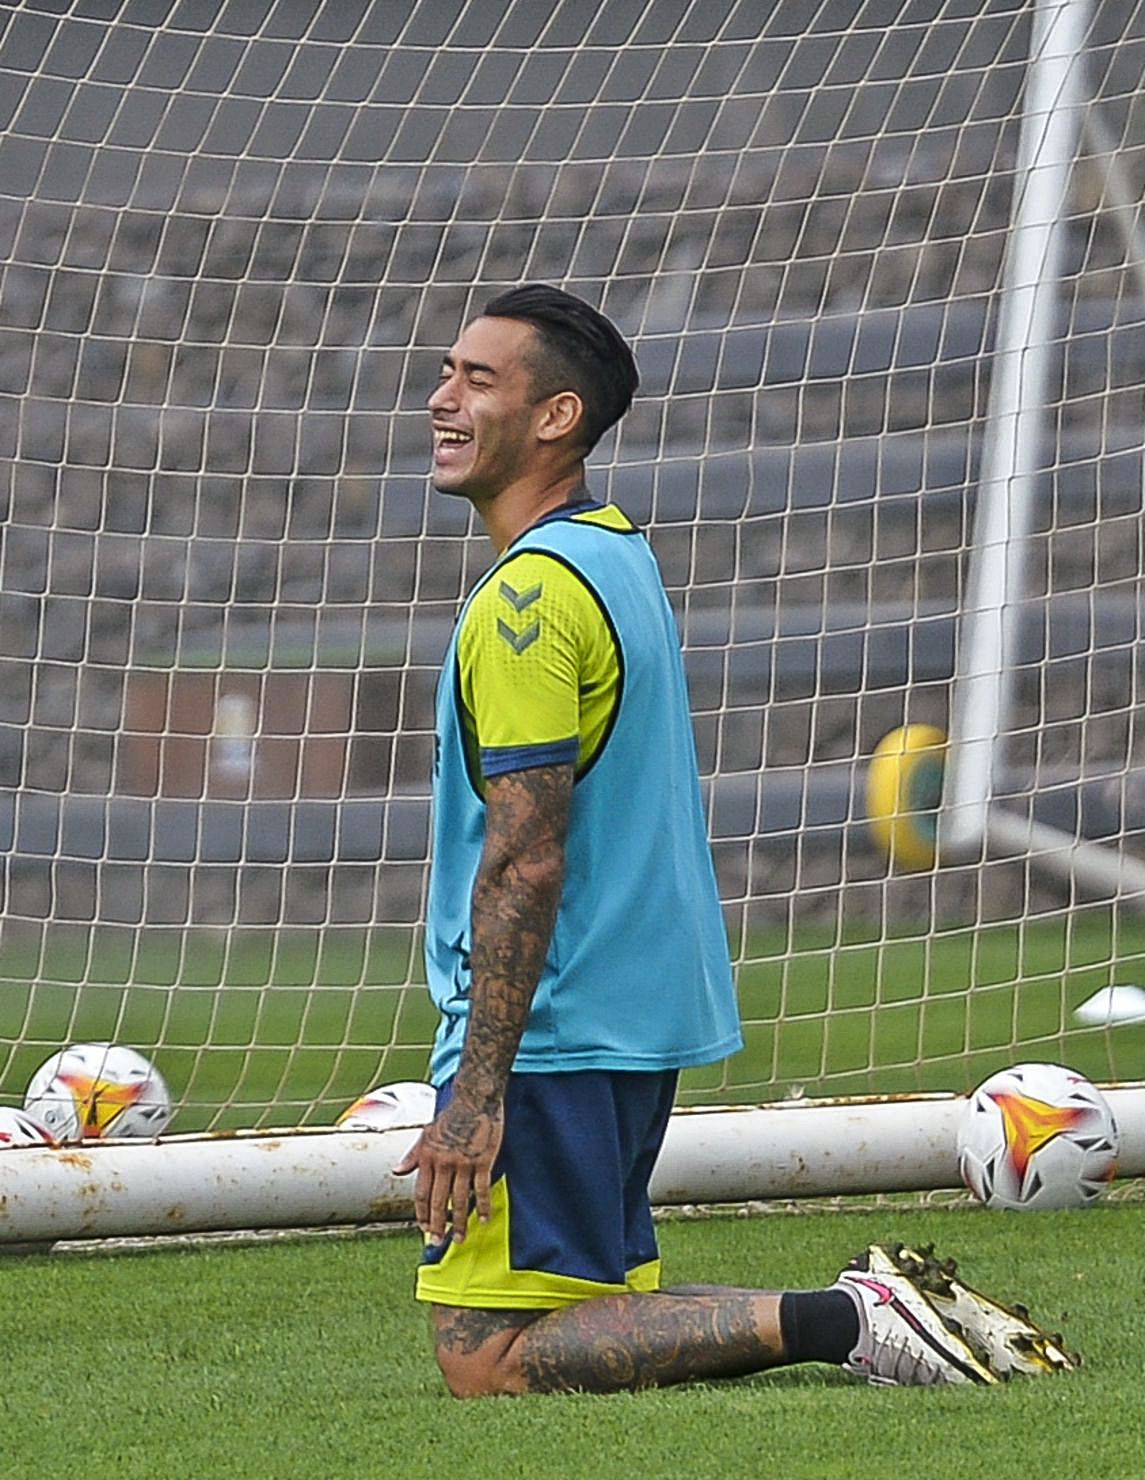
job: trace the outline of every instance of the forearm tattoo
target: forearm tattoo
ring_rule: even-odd
[[[573,782],[572,765],[537,767],[489,780],[486,799],[486,840],[472,898],[471,1005],[465,1046],[454,1093],[488,1114],[499,1102],[521,1038],[550,943],[563,881],[564,847]]]

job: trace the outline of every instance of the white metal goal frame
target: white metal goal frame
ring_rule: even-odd
[[[1109,206],[1122,233],[1139,290],[1145,299],[1145,247],[1134,192],[1120,166],[1116,148],[1087,88],[1084,43],[1093,19],[1091,0],[1035,0],[1009,243],[1007,247],[966,600],[963,612],[943,792],[937,827],[938,858],[943,863],[963,861],[989,851],[1028,858],[1035,867],[1064,880],[1081,893],[1094,892],[1132,910],[1145,911],[1145,864],[1120,849],[1016,813],[994,797],[997,762],[1004,748],[1018,647],[1017,627],[1025,596],[1025,554],[1034,502],[1055,345],[1059,286],[1072,177],[1083,141],[1101,158]]]

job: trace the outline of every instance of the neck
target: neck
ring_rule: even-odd
[[[539,486],[533,483],[510,485],[485,503],[477,502],[477,512],[499,555],[522,533],[546,515],[566,505],[584,490],[584,466],[579,464],[566,474]]]

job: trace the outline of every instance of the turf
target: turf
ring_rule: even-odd
[[[122,1041],[154,1055],[180,1107],[174,1130],[331,1122],[358,1095],[377,1082],[424,1077],[434,1018],[422,982],[419,938],[412,930],[375,929],[133,931],[65,926],[29,931],[19,922],[7,922],[0,937],[0,1102],[19,1100],[33,1071],[57,1046],[86,1039]],[[811,931],[760,933],[735,944],[746,1049],[729,1061],[683,1076],[682,1103],[743,1103],[797,1094],[846,1094],[969,1089],[988,1073],[1022,1057],[1063,1061],[1098,1080],[1138,1077],[1145,1054],[1145,1026],[1078,1029],[1072,1009],[1101,986],[1145,978],[1145,923],[1119,920],[1103,907],[1056,917],[876,940],[857,930],[841,939]]]
[[[413,1235],[78,1258],[62,1254],[0,1258],[8,1378],[3,1386],[0,1473],[14,1478],[66,1472],[122,1480],[364,1476],[568,1477],[613,1475],[846,1477],[1071,1474],[1126,1477],[1145,1473],[1145,1435],[1137,1422],[1145,1316],[1139,1297],[1140,1205],[1110,1204],[1083,1212],[1015,1216],[935,1209],[730,1218],[662,1224],[661,1239],[669,1280],[812,1287],[830,1280],[847,1257],[873,1239],[933,1240],[960,1259],[964,1275],[999,1296],[1023,1299],[1085,1354],[1082,1371],[1062,1377],[1019,1380],[1002,1389],[889,1390],[867,1388],[826,1367],[809,1366],[738,1381],[606,1397],[576,1395],[456,1403],[445,1395],[430,1356],[425,1318],[409,1296],[417,1243]]]

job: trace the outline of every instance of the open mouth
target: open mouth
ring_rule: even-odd
[[[435,451],[446,451],[468,445],[473,440],[470,433],[451,428],[434,428],[434,443]]]

